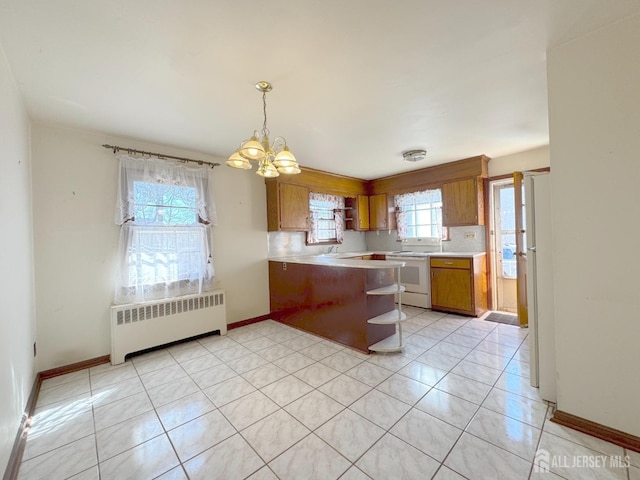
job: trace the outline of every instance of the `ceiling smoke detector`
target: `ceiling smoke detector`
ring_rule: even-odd
[[[409,150],[402,153],[405,162],[417,162],[425,159],[426,157],[426,150]]]

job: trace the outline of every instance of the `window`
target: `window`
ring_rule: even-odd
[[[442,197],[440,189],[435,189],[396,195],[394,198],[398,229],[398,236],[400,240],[411,238],[443,238],[442,215]]]
[[[197,293],[211,289],[213,282],[213,269],[211,257],[209,226],[215,219],[210,213],[213,205],[209,198],[210,189],[208,168],[194,169],[161,161],[125,157],[121,160],[119,201],[116,213],[116,222],[121,224],[119,271],[115,295],[115,303],[133,303]]]
[[[344,197],[340,197],[333,195],[316,193],[311,192],[309,196],[309,205],[311,216],[311,222],[307,238],[307,244],[330,243],[342,243],[343,239],[344,221]]]
[[[507,278],[516,278],[517,274],[515,240],[516,235],[515,222],[515,208],[514,187],[513,183],[498,187],[498,196],[495,198],[496,202],[496,212],[500,215],[496,219],[498,224],[495,230],[497,245],[501,252],[502,270],[502,277]]]

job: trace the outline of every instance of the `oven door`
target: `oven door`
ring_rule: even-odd
[[[425,294],[429,293],[428,257],[418,258],[413,258],[405,256],[387,256],[387,260],[393,260],[405,262],[405,266],[401,268],[400,277],[400,283],[405,286],[407,292]]]

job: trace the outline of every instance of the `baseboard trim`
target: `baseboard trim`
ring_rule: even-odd
[[[635,436],[591,421],[562,411],[556,410],[553,416],[550,420],[555,423],[559,424],[601,439],[633,451],[640,453],[640,437]]]
[[[47,379],[110,362],[110,355],[106,355],[99,357],[48,370],[43,371],[36,374],[30,394],[26,404],[5,472],[3,476],[3,480],[17,480],[19,469],[24,452],[31,419],[34,413],[37,400],[43,381]]]
[[[37,373],[29,397],[26,404],[10,456],[3,476],[3,480],[17,480],[19,469],[26,444],[26,440],[30,425],[30,421],[34,412],[36,403],[42,382],[41,373]]]
[[[273,313],[268,314],[239,321],[231,323],[227,325],[227,329],[229,330],[260,322],[271,319],[277,320],[277,315]]]
[[[110,362],[110,355],[106,355],[97,357],[83,361],[44,371],[39,373],[41,380],[42,380],[82,370]]]

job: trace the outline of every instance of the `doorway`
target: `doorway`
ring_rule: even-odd
[[[517,314],[517,289],[516,242],[515,193],[513,178],[494,181],[490,183],[490,244],[492,264],[492,289],[494,310]]]

